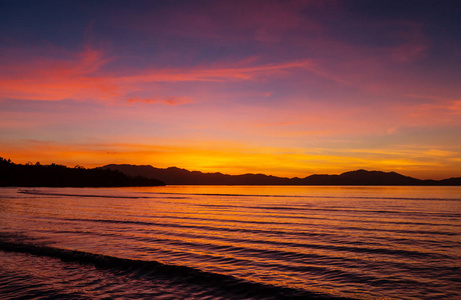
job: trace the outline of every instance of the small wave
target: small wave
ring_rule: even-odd
[[[78,263],[84,265],[91,265],[101,269],[106,269],[114,271],[121,271],[130,273],[134,276],[170,278],[181,284],[197,285],[215,289],[220,293],[224,293],[232,298],[277,299],[348,299],[341,297],[336,297],[332,295],[323,294],[292,288],[276,286],[249,281],[237,278],[233,276],[209,272],[205,272],[195,268],[184,266],[164,264],[156,261],[149,261],[128,259],[99,254],[90,253],[82,251],[57,248],[48,246],[25,243],[18,243],[6,240],[0,241],[0,250],[11,252],[25,253],[43,257],[47,257],[56,258],[66,262]]]
[[[248,194],[226,193],[184,193],[162,192],[154,192],[148,194],[169,195],[176,195],[201,196],[211,196],[234,197],[246,197],[269,198],[304,198],[327,199],[359,199],[382,200],[406,200],[439,201],[461,201],[461,198],[441,198],[407,197],[393,197],[371,196],[347,196],[313,195],[292,195],[260,194]]]
[[[87,194],[76,194],[58,193],[46,192],[34,190],[19,190],[18,193],[36,195],[56,196],[69,197],[85,197],[106,198],[114,198],[119,199],[117,198],[126,199],[137,199],[146,198],[150,198],[152,197],[135,196],[131,196],[111,195],[107,195]]]
[[[185,212],[180,216],[175,216],[174,214],[166,215],[160,215],[154,216],[158,219],[184,220],[201,221],[219,223],[236,224],[234,223],[243,224],[275,225],[292,225],[297,226],[301,223],[293,221],[283,221],[273,220],[263,221],[248,219],[213,218],[197,217],[195,213],[189,213],[187,217]],[[461,227],[461,224],[442,223],[409,221],[392,221],[388,219],[384,220],[371,219],[363,220],[351,218],[341,218],[342,222],[382,224],[411,225],[420,225],[436,227],[448,226],[453,227]],[[309,215],[301,215],[283,215],[284,219],[308,220],[333,221],[338,221],[338,218],[320,217]],[[265,214],[264,217],[280,219],[280,214]],[[221,213],[218,217],[222,217]],[[447,214],[441,214],[445,216]],[[312,224],[308,225],[312,227]]]
[[[401,200],[424,201],[461,201],[461,198],[437,198],[433,197],[429,198],[419,197],[393,197],[371,196],[348,196],[340,195],[342,196],[326,195],[288,195],[266,194],[249,194],[227,193],[192,193],[158,192],[146,192],[142,193],[149,196],[131,196],[109,195],[87,194],[75,194],[46,192],[34,189],[20,189],[18,193],[37,195],[62,196],[89,197],[116,198],[147,198],[145,199],[152,198],[183,199],[187,199],[187,196],[203,196],[236,197],[245,197],[268,198],[295,198],[318,199],[362,199],[367,200],[396,200],[401,201]]]
[[[194,204],[194,205],[203,207],[231,209],[237,208],[240,209],[248,209],[256,211],[274,211],[280,214],[287,213],[287,216],[291,218],[291,212],[308,212],[312,211],[317,212],[337,212],[352,213],[375,214],[386,215],[384,214],[395,215],[407,215],[411,214],[413,216],[420,217],[437,216],[459,218],[461,214],[455,213],[426,212],[418,211],[408,211],[386,210],[358,209],[343,207],[315,208],[304,205],[286,205],[282,206],[272,205],[267,206],[259,205],[261,206],[242,205],[220,204]],[[347,197],[343,198],[347,200]]]
[[[394,200],[433,201],[461,201],[461,199],[455,198],[421,198],[399,197],[375,197],[353,196],[337,196],[315,195],[273,195],[265,194],[267,195],[259,194],[231,194],[225,193],[221,194],[217,193],[164,193],[160,192],[152,193],[148,193],[150,196],[133,196],[111,195],[87,194],[80,194],[58,193],[48,192],[36,190],[20,189],[18,193],[34,195],[59,196],[66,197],[91,197],[100,198],[143,199],[161,198],[164,199],[187,199],[187,196],[211,196],[234,197],[246,197],[269,198],[295,198],[318,199],[358,199],[381,200]],[[305,208],[293,206],[287,207],[272,207],[268,206],[263,208],[276,210],[287,209],[285,210],[294,209],[305,209]],[[203,205],[206,206],[224,206],[222,205]],[[254,208],[253,206],[248,208]]]
[[[175,224],[167,224],[159,222],[133,221],[123,220],[101,219],[66,219],[67,221],[84,222],[104,223],[125,224],[130,224],[152,226],[165,227],[203,229],[216,232],[234,232],[266,234],[278,236],[282,235],[287,236],[289,235],[298,237],[315,236],[319,233],[303,232],[303,233],[280,230],[253,229],[243,228],[237,228],[197,225]],[[384,254],[393,256],[396,255],[402,257],[424,257],[436,259],[440,259],[449,258],[450,256],[441,253],[425,252],[413,250],[397,249],[384,248],[377,245],[373,247],[369,245],[365,247],[343,244],[344,245],[324,244],[315,244],[309,243],[307,244],[298,244],[299,247],[310,249],[317,249],[332,250],[338,252],[346,252],[370,254]],[[391,232],[398,232],[416,234],[456,235],[458,234],[446,232],[442,232],[402,230],[395,229],[393,230],[387,229],[347,227],[342,227],[343,229],[352,230],[378,231]]]

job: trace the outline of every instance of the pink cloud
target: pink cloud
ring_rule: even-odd
[[[186,2],[173,8],[163,7],[164,11],[160,14],[155,10],[146,10],[142,13],[129,15],[124,11],[119,13],[123,18],[117,16],[117,22],[124,21],[123,26],[132,28],[143,32],[164,34],[168,36],[202,38],[209,39],[213,43],[255,40],[259,42],[277,42],[281,40],[290,32],[295,30],[312,31],[321,31],[321,26],[311,18],[305,18],[301,13],[310,7],[325,5],[317,1],[292,0],[274,1],[255,0],[251,1],[217,1],[209,2],[205,7]]]
[[[429,47],[429,43],[428,39],[424,35],[422,29],[422,25],[417,23],[409,22],[402,22],[403,29],[399,32],[399,37],[402,41],[401,44],[391,49],[391,56],[393,60],[403,63],[410,62],[417,60],[425,56]]]
[[[423,101],[414,103],[402,103],[394,105],[394,109],[397,114],[401,115],[402,123],[411,126],[443,125],[447,126],[457,126],[461,125],[461,99],[452,99],[438,96],[426,95],[409,95],[410,98],[425,100]]]
[[[5,70],[0,73],[0,98],[55,101],[67,99],[96,101],[106,103],[123,103],[133,92],[145,90],[143,84],[157,82],[191,82],[195,81],[214,82],[222,82],[252,80],[273,76],[281,76],[289,73],[295,68],[313,69],[314,63],[309,60],[305,60],[268,64],[257,64],[247,65],[251,62],[237,63],[228,63],[221,65],[189,67],[191,68],[150,69],[142,71],[136,70],[128,70],[122,75],[101,71],[101,68],[111,62],[112,58],[106,58],[102,50],[88,47],[81,52],[72,55],[66,59],[56,59],[32,57],[27,64],[17,60],[2,64]],[[154,97],[148,101],[132,98],[133,102],[142,102],[146,103],[161,102],[172,105],[183,104],[191,100],[183,97],[171,96],[171,98],[160,100]]]
[[[174,106],[187,104],[193,102],[191,98],[187,97],[169,97],[162,99],[161,99],[156,96],[152,97],[154,98],[140,98],[136,97],[128,99],[128,103],[136,103],[153,104],[157,104],[159,103]]]
[[[314,69],[313,61],[309,60],[300,60],[298,61],[284,62],[280,63],[246,66],[229,67],[225,66],[209,67],[198,67],[187,69],[167,69],[159,70],[157,69],[145,71],[140,74],[129,76],[115,77],[114,80],[120,83],[153,82],[175,82],[200,81],[217,82],[236,81],[249,80],[259,78],[285,74],[290,70],[295,68]]]
[[[111,60],[104,57],[102,50],[88,47],[81,52],[74,54],[64,59],[54,59],[38,57],[31,57],[27,60],[19,58],[2,65],[5,71],[0,74],[0,97],[5,98],[12,98],[34,100],[45,100],[54,101],[71,98],[80,99],[89,99],[93,98],[102,99],[107,99],[112,98],[118,95],[117,87],[100,77],[94,75],[101,67]]]

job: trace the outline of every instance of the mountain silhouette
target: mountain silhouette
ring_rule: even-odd
[[[0,157],[0,186],[11,186],[34,187],[44,186],[49,187],[111,187],[134,186],[155,186],[164,185],[166,184],[156,179],[137,176],[129,176],[119,171],[99,168],[88,169],[78,166],[71,168],[61,165],[54,164],[48,165],[42,165],[38,163],[25,165],[17,164]]]
[[[402,175],[394,172],[390,172],[359,170],[347,172],[337,175],[311,175],[304,178],[291,178],[279,177],[261,174],[230,175],[219,173],[204,173],[197,171],[190,171],[176,167],[162,168],[158,168],[148,165],[110,164],[101,168],[104,169],[116,170],[130,176],[140,176],[159,179],[167,184],[174,185],[457,185],[461,185],[461,177],[441,180],[422,180]]]
[[[157,168],[147,165],[142,165],[140,166],[124,164],[118,165],[113,164],[102,167],[104,169],[116,170],[130,176],[141,176],[149,178],[157,178],[167,184],[178,185],[287,185],[292,184],[290,179],[260,174],[230,175],[219,173],[204,173],[197,171],[188,171],[188,170],[175,167],[170,167],[165,169]]]

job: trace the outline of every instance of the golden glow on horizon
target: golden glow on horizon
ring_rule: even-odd
[[[205,142],[199,143],[210,147],[200,147],[196,145],[174,146],[131,144],[108,144],[68,145],[52,143],[39,143],[30,141],[23,143],[22,147],[11,145],[1,150],[0,155],[17,163],[38,162],[45,164],[56,163],[70,166],[81,165],[85,167],[97,167],[108,164],[122,164],[151,165],[155,167],[164,168],[175,166],[193,171],[212,172],[218,172],[234,175],[249,173],[257,173],[285,177],[303,177],[313,174],[335,174],[358,169],[362,169],[401,172],[406,175],[422,179],[441,179],[458,176],[458,171],[461,166],[461,160],[454,156],[450,158],[445,156],[453,153],[437,150],[429,151],[435,160],[418,159],[419,150],[399,152],[373,149],[347,150],[327,155],[322,153],[322,149],[313,149],[309,150],[261,147],[257,148],[239,147],[234,144],[227,147]],[[452,168],[444,168],[444,164],[436,159],[450,159]],[[426,172],[433,167],[436,172]],[[30,157],[34,157],[35,161],[30,161]]]

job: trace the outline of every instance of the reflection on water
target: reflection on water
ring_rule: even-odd
[[[207,186],[167,186],[156,187],[100,189],[76,188],[0,189],[0,293],[12,294],[11,286],[23,287],[25,296],[62,294],[64,290],[72,290],[82,297],[150,297],[183,298],[187,294],[192,298],[277,298],[312,295],[329,297],[336,296],[367,299],[379,297],[404,298],[460,297],[459,284],[461,249],[461,187],[397,187]],[[41,273],[46,280],[33,275],[44,269]],[[72,262],[71,266],[64,265],[63,261]]]

